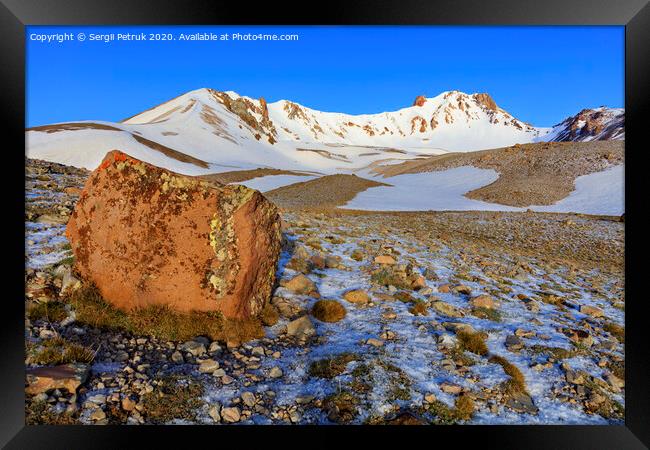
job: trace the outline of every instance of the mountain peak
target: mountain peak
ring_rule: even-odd
[[[424,95],[418,95],[415,99],[412,106],[419,106],[417,107],[423,106],[427,99]]]

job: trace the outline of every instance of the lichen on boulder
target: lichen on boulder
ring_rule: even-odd
[[[159,304],[166,305],[177,311],[220,311],[226,318],[247,318],[258,314],[270,299],[280,250],[280,218],[276,207],[257,191],[238,185],[223,185],[194,177],[177,174],[140,161],[118,151],[111,151],[88,179],[65,231],[75,255],[75,268],[85,279],[93,282],[107,301],[120,308],[129,309]]]

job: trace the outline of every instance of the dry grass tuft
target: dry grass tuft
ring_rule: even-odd
[[[455,415],[458,419],[463,420],[468,420],[472,417],[475,407],[474,402],[470,396],[461,394],[460,396],[456,398],[455,405]]]
[[[63,413],[54,413],[46,402],[40,401],[30,401],[28,400],[25,405],[25,421],[26,425],[72,425],[77,424],[76,413],[75,415]]]
[[[345,371],[347,364],[358,359],[357,355],[350,353],[344,353],[331,358],[327,358],[315,361],[312,362],[309,368],[309,375],[313,377],[324,378],[330,379],[342,374]]]
[[[347,314],[344,306],[336,300],[319,300],[314,305],[311,311],[312,315],[317,319],[324,322],[337,322],[343,319]]]
[[[264,326],[272,326],[276,324],[279,320],[279,315],[278,310],[274,306],[269,303],[267,303],[262,310],[260,314],[260,320]]]
[[[510,378],[510,379],[505,382],[506,391],[512,394],[525,393],[526,391],[526,387],[525,378],[519,369],[505,358],[498,355],[494,355],[489,358],[489,362],[501,365],[504,371]]]
[[[154,305],[144,308],[137,308],[127,312],[117,309],[103,299],[95,286],[85,285],[71,294],[68,300],[76,311],[77,321],[95,328],[127,331],[137,335],[147,335],[170,341],[182,341],[191,339],[197,336],[206,336],[215,341],[240,343],[263,337],[264,333],[260,320],[256,318],[244,320],[235,320],[225,319],[220,312],[203,312],[179,313],[166,306]]]
[[[328,412],[328,418],[338,423],[347,423],[353,420],[358,414],[359,399],[350,392],[342,391],[325,398],[321,407]]]
[[[461,350],[465,350],[476,354],[482,356],[488,355],[488,349],[486,344],[484,335],[478,332],[471,333],[463,330],[458,330],[457,335],[458,340]]]
[[[501,314],[499,310],[489,308],[481,307],[474,307],[471,311],[472,314],[478,318],[490,320],[496,322],[501,322]]]
[[[203,403],[201,399],[203,392],[203,388],[201,384],[190,380],[184,379],[180,376],[167,376],[158,380],[158,384],[153,391],[145,394],[142,398],[143,409],[142,413],[149,421],[155,424],[163,424],[176,419],[195,420],[196,416],[196,411]]]
[[[59,322],[65,319],[68,314],[63,303],[59,302],[42,302],[38,303],[34,302],[27,308],[27,316],[31,321],[42,320],[50,322]]]
[[[56,337],[51,339],[44,341],[41,346],[37,348],[36,352],[30,359],[34,364],[43,365],[55,365],[66,364],[75,362],[89,364],[95,359],[95,351],[82,345],[70,342],[60,337]]]

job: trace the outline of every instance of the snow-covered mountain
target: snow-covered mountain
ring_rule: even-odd
[[[548,141],[581,141],[604,140],[623,140],[625,137],[625,114],[624,109],[618,108],[609,108],[602,106],[595,109],[584,109],[574,116],[569,117],[560,123],[554,126],[551,131],[544,139]]]
[[[287,100],[268,103],[262,98],[254,99],[231,92],[221,92],[210,89],[200,89],[184,94],[120,122],[89,121],[49,125],[27,129],[27,156],[92,169],[99,164],[107,151],[117,148],[149,162],[183,173],[195,174],[261,167],[315,171],[326,173],[358,169],[380,161],[406,159],[452,151],[473,151],[541,140],[583,138],[583,132],[568,134],[563,130],[579,126],[565,121],[553,128],[536,128],[517,119],[499,107],[488,94],[467,94],[457,91],[449,91],[432,98],[418,96],[411,106],[392,112],[358,115],[317,111]],[[596,139],[620,138],[621,133],[608,133],[606,114],[611,110],[603,110],[598,117],[585,121],[581,129],[587,127]],[[586,125],[596,121],[605,125]]]

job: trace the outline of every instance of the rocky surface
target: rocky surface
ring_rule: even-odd
[[[353,175],[338,174],[325,176],[309,181],[296,183],[266,192],[265,196],[281,207],[294,208],[318,208],[331,207],[343,205],[354,198],[358,193],[372,187],[382,186],[386,184]]]
[[[239,185],[225,186],[173,173],[139,161],[121,152],[114,151],[107,154],[102,164],[89,176],[65,232],[76,258],[74,267],[84,279],[93,281],[107,301],[125,310],[157,304],[166,305],[177,311],[220,311],[227,317],[245,318],[258,314],[270,298],[280,245],[280,222],[276,207],[258,192]]]
[[[63,187],[80,187],[84,176],[56,164],[28,161],[28,200],[28,213],[33,220],[41,210],[58,218],[37,229],[27,226],[26,309],[31,312],[36,305],[53,305],[42,315],[28,314],[25,325],[28,371],[53,365],[40,362],[52,342],[68,342],[67,358],[87,369],[87,379],[77,384],[30,390],[26,406],[28,423],[134,424],[158,423],[255,424],[361,423],[622,424],[625,405],[623,251],[624,223],[596,218],[534,213],[379,213],[283,211],[284,242],[277,271],[279,283],[270,302],[280,319],[265,330],[265,337],[234,346],[201,336],[179,342],[131,333],[98,329],[78,321],[75,308],[61,291],[64,277],[75,277],[69,270],[62,225],[70,214],[59,210]],[[315,304],[324,300],[336,300],[347,312],[341,319],[328,323],[310,315]],[[59,247],[42,244],[44,240],[61,242]],[[68,289],[78,289],[68,278]],[[90,356],[79,348],[92,349]]]
[[[593,141],[591,142],[548,142],[528,144],[519,144],[509,147],[466,153],[452,153],[389,165],[380,165],[374,168],[373,172],[383,175],[386,183],[390,183],[390,177],[403,174],[429,172],[464,166],[472,166],[484,169],[493,169],[499,173],[499,178],[493,183],[471,191],[464,195],[469,198],[482,201],[520,207],[535,205],[550,205],[568,196],[575,188],[574,181],[577,177],[604,170],[610,167],[624,163],[624,141]]]

